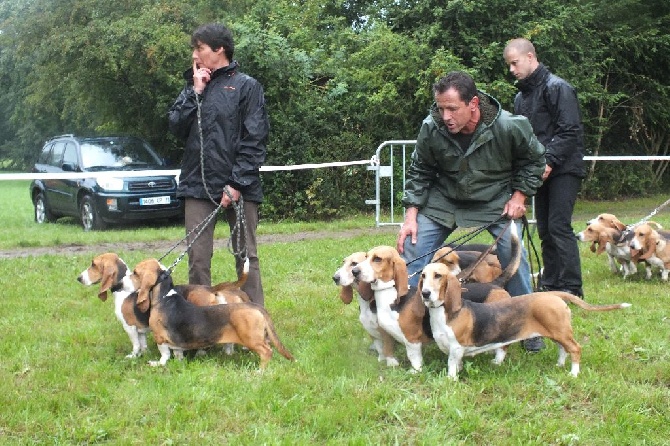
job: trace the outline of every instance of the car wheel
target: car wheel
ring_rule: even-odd
[[[44,195],[41,191],[36,197],[34,203],[34,219],[36,223],[41,224],[48,222],[53,222],[57,219],[55,217],[48,208]]]
[[[82,200],[80,207],[80,215],[82,226],[85,231],[96,230],[104,229],[106,225],[99,216],[94,203],[92,199],[89,195],[85,195]]]

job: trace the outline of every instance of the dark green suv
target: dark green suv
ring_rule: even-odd
[[[177,179],[174,175],[144,176],[134,176],[125,173],[168,169],[165,162],[146,141],[135,137],[77,137],[73,135],[62,135],[46,141],[38,161],[33,168],[33,172],[45,174],[82,173],[82,177],[78,177],[36,179],[30,184],[30,193],[34,208],[35,222],[40,223],[54,221],[59,217],[72,216],[80,219],[84,230],[103,229],[109,224],[178,218],[183,216],[183,200],[176,197]],[[122,175],[108,175],[100,176],[100,172],[123,172]],[[86,177],[86,172],[96,175]]]

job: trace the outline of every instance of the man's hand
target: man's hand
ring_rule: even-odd
[[[404,251],[404,244],[407,236],[411,236],[411,243],[416,245],[417,241],[417,237],[418,227],[417,220],[418,208],[412,207],[407,208],[404,222],[399,232],[397,240],[397,248],[398,252],[402,254]]]
[[[205,88],[206,84],[210,81],[211,77],[211,71],[207,68],[198,68],[195,60],[193,60],[193,73],[194,91],[198,94],[202,94]]]
[[[226,208],[232,204],[232,202],[237,202],[240,196],[240,192],[229,185],[224,188],[224,189],[221,201],[221,207]]]
[[[549,176],[552,171],[553,170],[551,166],[547,165],[546,164],[544,173],[542,175],[542,180],[545,181]]]
[[[526,202],[526,196],[522,193],[516,190],[509,201],[505,205],[502,215],[505,215],[511,219],[516,219],[520,218],[525,215],[526,211],[525,200]]]

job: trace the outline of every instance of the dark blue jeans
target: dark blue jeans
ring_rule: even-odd
[[[409,284],[414,287],[418,286],[421,271],[432,259],[433,254],[421,257],[439,248],[456,228],[447,228],[419,213],[417,217],[418,229],[416,246],[411,243],[411,237],[405,238],[403,258],[408,263]],[[506,288],[511,295],[516,296],[533,292],[530,277],[530,268],[528,263],[526,250],[523,249],[520,265],[516,273],[507,284]],[[512,258],[511,245],[511,233],[508,229],[498,241],[497,246],[497,254],[503,269],[508,265]],[[489,227],[488,231],[495,239],[504,228],[507,222],[500,222]],[[516,220],[517,232],[521,237],[521,224]]]
[[[565,289],[577,293],[582,293],[582,282],[581,267],[578,243],[571,224],[572,216],[577,196],[580,189],[582,180],[578,177],[571,175],[560,175],[556,177],[550,177],[540,188],[535,197],[535,209],[538,233],[541,243],[543,270],[540,286],[550,289]]]

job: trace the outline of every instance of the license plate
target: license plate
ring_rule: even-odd
[[[140,205],[144,206],[155,205],[159,205],[170,204],[171,200],[170,201],[170,196],[159,196],[157,197],[150,197],[140,198]]]

